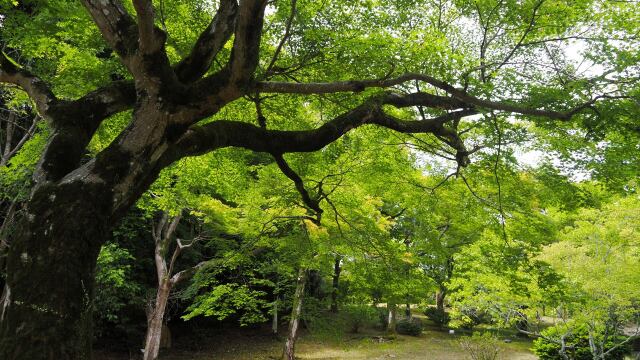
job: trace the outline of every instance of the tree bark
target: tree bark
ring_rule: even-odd
[[[9,247],[6,266],[7,275],[0,310],[0,360],[22,359],[91,359],[93,293],[95,266],[101,246],[106,240],[111,230],[133,203],[157,176],[159,169],[156,162],[150,162],[141,157],[142,152],[158,153],[164,150],[158,126],[145,126],[130,126],[129,132],[113,143],[94,159],[80,164],[83,136],[78,129],[62,127],[54,130],[33,175],[34,188],[8,239]],[[145,124],[153,124],[159,120],[157,114],[138,110],[135,120]],[[148,146],[142,149],[141,137]]]
[[[445,309],[444,302],[446,294],[446,288],[445,288],[441,286],[436,292],[435,296],[436,306],[437,310],[440,312],[444,312],[444,307]]]
[[[395,303],[389,303],[387,304],[388,310],[387,332],[391,334],[395,334],[396,332],[397,316],[397,307]]]
[[[288,331],[287,339],[285,343],[282,360],[295,360],[295,343],[297,339],[299,323],[301,314],[307,276],[307,272],[305,268],[301,267],[299,270],[296,288],[293,300],[293,306]]]
[[[158,356],[162,338],[163,320],[167,303],[172,286],[170,280],[166,279],[159,287],[156,296],[155,305],[149,316],[147,334],[145,343],[144,360],[156,360]]]
[[[0,359],[6,360],[29,359],[91,359],[93,289],[96,259],[110,225],[104,204],[110,204],[110,200],[101,187],[84,186],[42,186],[34,192],[23,215],[18,219],[15,232],[10,236],[10,250],[7,256],[7,276],[0,308]]]
[[[334,264],[334,273],[332,279],[331,307],[331,312],[336,313],[338,312],[338,302],[339,282],[341,270],[341,265],[342,257],[338,255],[335,259]]]
[[[278,304],[279,300],[277,296],[276,297],[273,305],[272,324],[272,333],[277,336],[278,334]]]

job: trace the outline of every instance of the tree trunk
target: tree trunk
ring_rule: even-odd
[[[277,296],[276,297],[273,306],[272,326],[272,333],[277,336],[278,334],[278,304],[279,300]]]
[[[42,186],[34,191],[24,214],[18,219],[15,230],[9,238],[10,244],[6,263],[7,276],[0,308],[0,359],[6,360],[23,359],[37,360],[42,359],[91,359],[93,289],[96,260],[102,243],[110,228],[107,206],[111,203],[108,196],[96,186],[85,185],[71,184],[64,186]]]
[[[396,312],[397,314],[397,308],[395,303],[389,303],[387,304],[388,310],[387,332],[391,334],[395,334],[396,332],[397,317]]]
[[[341,270],[341,264],[342,256],[336,256],[334,264],[334,272],[332,280],[331,306],[330,310],[334,313],[338,313],[338,300],[339,282]]]
[[[412,314],[411,313],[411,305],[408,303],[406,303],[405,313],[405,317],[407,318],[411,318]]]
[[[444,312],[444,307],[445,309],[444,302],[446,294],[446,288],[442,287],[440,287],[437,291],[435,296],[436,306],[437,310],[440,312]]]
[[[285,360],[295,360],[295,343],[297,339],[299,323],[302,310],[302,307],[306,282],[307,270],[301,267],[299,270],[296,288],[293,300],[293,306],[288,331],[287,339],[285,343],[282,359]]]
[[[159,287],[156,296],[155,305],[149,316],[148,325],[145,343],[144,360],[156,360],[158,356],[161,343],[163,322],[165,311],[171,289],[170,281],[167,278]]]

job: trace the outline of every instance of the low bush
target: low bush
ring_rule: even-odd
[[[353,333],[357,333],[363,328],[367,326],[374,326],[378,319],[378,311],[372,307],[367,305],[349,305],[344,308],[343,311],[345,313],[349,330],[349,331]]]
[[[449,326],[452,328],[460,328],[470,330],[476,326],[482,324],[488,324],[492,322],[490,316],[485,312],[475,308],[467,307],[460,308],[453,308],[449,315],[450,317]]]
[[[486,333],[479,334],[475,332],[472,337],[465,337],[459,340],[460,345],[471,358],[473,360],[496,360],[502,350],[499,341],[496,336]]]
[[[453,309],[450,315],[449,327],[456,329],[462,329],[471,330],[476,325],[477,325],[473,318],[467,314],[459,310]]]
[[[437,325],[442,326],[446,325],[448,324],[450,320],[450,316],[449,315],[446,311],[438,309],[435,307],[427,307],[424,312],[425,315]]]
[[[385,330],[387,329],[388,317],[389,316],[388,312],[386,308],[376,308],[377,316],[377,328],[380,330]]]
[[[561,353],[562,349],[561,339],[564,335],[565,351],[565,355],[574,360],[590,360],[594,358],[589,341],[589,332],[587,327],[583,325],[572,328],[568,328],[565,326],[557,326],[548,328],[541,332],[541,336],[534,341],[532,351],[542,360],[561,360],[567,358]],[[609,335],[602,345],[603,336],[597,333],[594,338],[596,344],[601,344],[604,351],[609,353],[604,357],[608,360],[622,360],[626,354],[630,353],[630,347],[626,344],[619,346],[626,338],[623,334]]]
[[[396,331],[398,334],[415,336],[419,336],[422,332],[423,328],[422,323],[420,319],[414,318],[407,318],[399,321],[396,325]]]

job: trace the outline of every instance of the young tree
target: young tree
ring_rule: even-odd
[[[182,213],[171,217],[164,211],[158,223],[153,225],[152,235],[155,243],[154,258],[158,282],[155,301],[150,307],[148,315],[148,327],[145,339],[144,360],[157,360],[161,343],[166,306],[173,288],[191,277],[201,267],[205,265],[206,260],[195,265],[179,271],[175,271],[177,261],[184,250],[190,248],[205,235],[199,234],[186,242],[177,237],[176,231],[182,217]],[[167,256],[172,245],[174,249],[170,257]]]
[[[51,134],[34,172],[30,196],[9,240],[6,282],[0,312],[0,356],[4,359],[71,359],[91,357],[91,315],[95,262],[108,233],[158,176],[161,170],[181,159],[228,147],[240,147],[281,157],[284,153],[318,151],[358,126],[373,125],[401,133],[431,134],[448,147],[461,167],[469,163],[469,152],[463,141],[466,117],[493,111],[518,114],[548,125],[552,119],[568,127],[587,127],[613,111],[598,112],[600,102],[609,110],[619,106],[634,112],[627,79],[636,77],[635,56],[628,48],[636,48],[637,9],[631,4],[611,3],[531,1],[526,5],[463,1],[432,8],[431,2],[382,2],[372,12],[369,3],[336,2],[329,4],[277,2],[266,21],[275,26],[264,27],[267,0],[221,0],[206,23],[200,6],[173,7],[170,18],[158,13],[151,0],[82,0],[82,7],[65,1],[2,3],[2,36],[25,56],[38,59],[35,66],[21,65],[4,53],[0,57],[0,82],[21,88],[31,99],[39,115],[45,120]],[[248,108],[245,99],[259,100],[275,94],[289,99],[343,93],[347,100],[327,111],[308,101],[290,122],[265,125],[271,113],[264,111],[256,126],[226,110],[236,106]],[[570,39],[581,39],[584,27],[595,40],[586,44],[589,55],[605,67],[604,74],[587,78],[568,66],[558,65],[559,51],[548,50],[549,43],[561,47]],[[92,158],[84,157],[95,132],[121,112],[130,118],[114,140]],[[446,30],[431,30],[433,21],[450,23]],[[553,63],[558,72],[547,74],[547,63]],[[46,52],[47,46],[58,51],[54,57]],[[44,71],[63,63],[54,74]],[[611,33],[622,37],[609,43]]]
[[[550,263],[553,268],[563,276],[576,293],[574,298],[568,297],[560,299],[562,305],[570,310],[569,318],[564,319],[565,323],[559,326],[558,336],[581,332],[588,340],[588,346],[593,359],[607,359],[609,355],[621,350],[632,340],[640,336],[640,319],[638,315],[637,301],[640,297],[640,290],[637,285],[640,279],[636,270],[640,264],[640,202],[635,194],[620,198],[614,197],[600,209],[581,209],[574,215],[568,215],[567,224],[560,235],[558,241],[546,247],[539,258]]]

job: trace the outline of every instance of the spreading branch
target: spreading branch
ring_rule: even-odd
[[[117,113],[128,110],[134,106],[136,99],[136,93],[134,85],[132,81],[123,80],[112,82],[105,86],[93,91],[78,99],[69,101],[60,101],[53,107],[51,111],[56,114],[56,122],[82,127],[90,138],[103,120]],[[79,123],[78,119],[83,119]]]
[[[258,64],[259,56],[259,49],[264,19],[264,11],[267,4],[267,0],[241,0],[239,6],[235,32],[235,37],[230,61],[231,79],[231,83],[241,88],[245,87],[253,75]]]
[[[574,114],[570,111],[563,112],[533,108],[518,104],[484,99],[479,98],[434,77],[417,73],[406,73],[394,78],[373,80],[361,80],[319,83],[268,82],[257,82],[254,87],[262,93],[316,94],[323,94],[343,92],[359,92],[369,88],[386,88],[399,85],[413,81],[420,81],[428,84],[447,93],[458,101],[464,103],[465,107],[475,107],[541,117],[563,120],[567,120]]]
[[[156,41],[158,40],[155,32],[155,28],[154,24],[155,14],[152,1],[150,0],[133,0],[133,4],[136,11],[138,23],[139,42],[138,40],[139,49],[145,54],[149,54],[155,52],[164,43]]]
[[[284,35],[279,42],[275,50],[272,58],[270,62],[265,71],[266,75],[268,76],[270,75],[275,64],[283,47],[289,38],[291,34],[291,29],[296,12],[297,0],[291,0],[291,9],[290,14],[286,22]]]
[[[236,0],[222,0],[216,13],[210,24],[207,27],[200,35],[190,54],[177,65],[175,71],[178,77],[182,82],[187,83],[195,81],[204,75],[210,67],[213,60],[229,39],[233,33],[238,10],[238,6]]]
[[[134,20],[127,12],[120,1],[116,0],[83,0],[83,3],[89,12],[104,38],[109,45],[123,60],[126,66],[130,57],[134,54],[137,48],[138,34],[137,26]]]
[[[468,162],[467,152],[461,140],[456,138],[456,134],[453,130],[445,128],[443,124],[454,119],[476,114],[476,110],[468,109],[452,112],[430,119],[418,121],[402,120],[386,114],[381,106],[392,101],[396,101],[398,95],[392,94],[390,96],[378,97],[356,108],[341,115],[313,130],[287,131],[265,129],[245,122],[222,120],[216,121],[200,126],[193,126],[182,136],[168,153],[166,161],[174,161],[182,157],[202,154],[218,148],[234,146],[261,152],[267,152],[273,154],[281,154],[293,152],[311,152],[319,150],[328,144],[336,140],[352,129],[367,124],[373,124],[385,127],[403,133],[432,133],[450,140],[450,145],[454,146],[463,164]]]
[[[152,234],[155,244],[155,248],[154,255],[158,280],[161,284],[166,276],[170,275],[171,269],[167,267],[165,256],[171,241],[174,238],[177,227],[181,219],[181,215],[178,215],[170,219],[167,213],[163,212],[158,224],[152,223]],[[172,259],[170,266],[173,266],[175,259]],[[174,253],[174,258],[178,256]]]
[[[307,207],[315,213],[316,217],[313,222],[320,223],[320,217],[323,211],[319,206],[320,200],[318,197],[312,198],[309,193],[305,187],[303,180],[289,165],[285,160],[282,154],[272,154],[279,168],[283,173],[286,176],[293,181],[297,191],[299,192],[304,203]]]
[[[34,101],[37,111],[44,117],[48,116],[48,111],[50,107],[58,101],[47,84],[42,80],[28,71],[20,67],[3,52],[0,55],[0,82],[13,84],[19,87],[27,93],[30,98]]]

